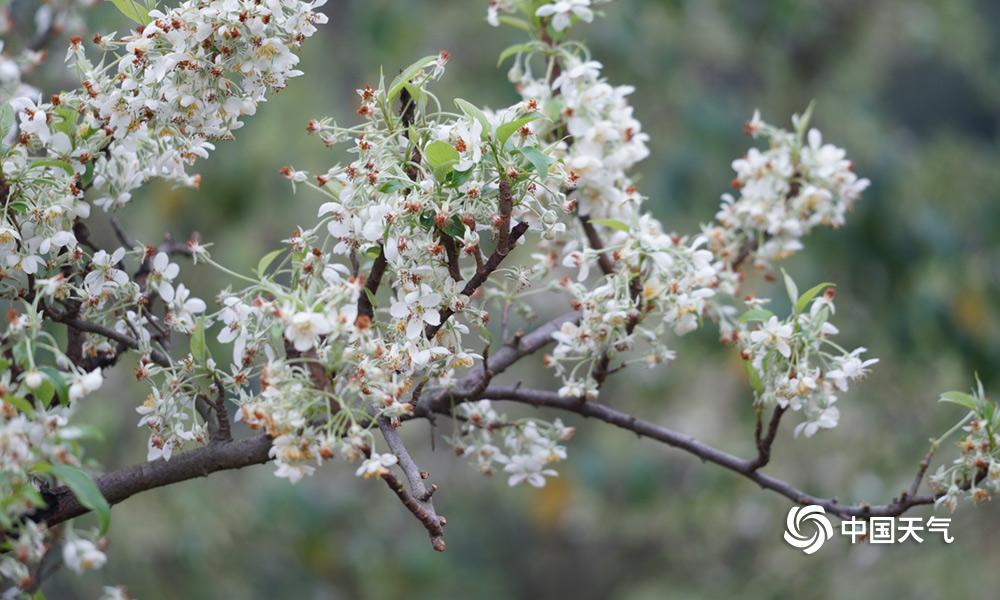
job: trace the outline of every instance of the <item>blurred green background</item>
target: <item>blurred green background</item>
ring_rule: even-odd
[[[638,168],[651,210],[672,229],[689,233],[711,218],[732,174],[728,164],[751,144],[740,129],[755,107],[777,125],[816,98],[816,122],[830,142],[846,147],[858,171],[874,183],[843,229],[818,231],[785,267],[805,287],[827,279],[838,283],[838,322],[844,346],[866,345],[882,362],[866,382],[841,399],[842,425],[811,440],[794,440],[789,426],[780,434],[770,470],[813,493],[853,501],[885,502],[909,483],[928,440],[960,417],[956,408],[935,403],[938,391],[970,388],[975,370],[995,390],[1000,352],[1000,146],[1000,3],[983,0],[780,0],[768,2],[618,0],[606,6],[607,17],[575,31],[585,37],[613,83],[635,84],[634,105],[652,140],[652,156]],[[383,487],[357,481],[351,468],[337,462],[294,487],[261,466],[147,493],[115,508],[108,567],[80,578],[63,572],[45,587],[51,598],[88,597],[104,584],[124,583],[137,598],[573,598],[808,597],[994,598],[1000,585],[997,506],[964,507],[954,515],[955,542],[851,547],[840,537],[807,558],[780,540],[788,501],[687,455],[594,422],[581,425],[558,478],[542,490],[507,487],[503,478],[485,479],[441,444],[431,453],[426,425],[411,426],[417,456],[441,488],[435,504],[449,518],[447,553],[432,553],[424,533]],[[454,57],[437,94],[498,107],[516,100],[495,57],[521,34],[487,26],[484,0],[333,0],[324,8],[332,21],[304,46],[301,67],[307,74],[268,102],[238,135],[198,167],[204,178],[200,191],[151,185],[122,213],[140,239],[155,241],[165,230],[182,239],[197,229],[223,263],[247,272],[297,224],[311,222],[320,199],[305,189],[295,196],[276,172],[284,164],[321,171],[339,158],[303,132],[308,117],[327,115],[352,123],[356,88],[443,48]],[[718,346],[712,326],[672,343],[680,358],[662,371],[632,371],[612,379],[602,398],[609,403],[747,456],[752,446],[751,396],[733,349]],[[143,398],[124,367],[86,409],[109,433],[88,451],[109,468],[142,460],[146,442],[133,409]],[[187,267],[197,290],[208,297],[226,282],[205,267]],[[126,24],[105,7],[90,14],[95,30],[121,29]],[[756,291],[779,298],[784,291],[764,284]]]

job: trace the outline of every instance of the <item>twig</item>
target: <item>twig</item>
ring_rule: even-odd
[[[498,245],[484,266],[482,272],[478,272],[471,277],[463,288],[461,294],[471,297],[488,278],[500,265],[510,250],[517,242],[529,227],[525,221],[515,226],[510,232],[506,248]],[[425,334],[428,339],[433,337],[444,324],[454,313],[449,307],[441,311],[439,325],[428,325],[425,329]]]
[[[610,275],[615,272],[615,268],[610,259],[604,250],[604,244],[599,233],[588,215],[579,215],[579,219],[592,250],[597,251],[597,258],[600,269],[606,275]]]
[[[359,297],[357,312],[359,317],[364,316],[371,320],[374,316],[374,309],[371,300],[376,295],[387,266],[387,260],[385,256],[385,251],[381,243],[379,245],[379,254],[375,259],[372,268],[366,281],[364,289]]]
[[[436,551],[444,551],[445,545],[443,534],[443,528],[444,520],[436,514],[431,498],[436,488],[427,489],[423,481],[425,476],[412,458],[399,435],[387,418],[380,417],[377,423],[390,449],[397,458],[399,466],[408,482],[410,489],[409,498],[404,496],[405,492],[398,480],[394,483],[383,474],[383,478],[397,494],[410,511],[417,517],[427,530],[431,538],[432,545]]]

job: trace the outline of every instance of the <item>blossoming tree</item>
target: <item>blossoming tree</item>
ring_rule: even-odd
[[[647,138],[629,103],[632,87],[611,84],[570,27],[598,16],[601,0],[491,0],[487,22],[522,29],[528,39],[502,52],[521,101],[496,110],[434,95],[434,83],[445,74],[448,53],[428,56],[358,92],[357,124],[345,126],[324,117],[308,121],[307,131],[350,158],[318,174],[285,167],[280,174],[317,200],[316,219],[298,226],[280,249],[262,256],[253,274],[237,273],[213,260],[208,244],[197,239],[153,245],[134,239],[114,215],[142,185],[155,178],[198,187],[191,165],[209,156],[215,140],[230,139],[269,95],[298,75],[296,50],[326,21],[320,0],[188,0],[173,8],[112,0],[133,23],[126,33],[72,39],[65,61],[79,75],[80,88],[47,97],[26,81],[56,29],[73,27],[76,2],[45,4],[39,35],[2,61],[0,121],[0,298],[7,316],[0,343],[0,522],[4,535],[0,571],[13,597],[36,590],[47,565],[61,561],[77,573],[102,566],[111,506],[143,491],[214,472],[271,462],[277,475],[294,483],[326,463],[351,462],[359,478],[381,480],[426,530],[435,550],[444,550],[444,520],[433,504],[435,489],[399,436],[399,429],[446,418],[457,422],[449,443],[484,474],[503,473],[510,485],[545,486],[575,432],[557,417],[560,412],[589,417],[696,455],[799,504],[816,504],[841,517],[891,516],[928,503],[954,508],[961,498],[987,499],[1000,488],[999,416],[981,389],[941,395],[968,413],[920,461],[912,486],[884,504],[848,504],[813,496],[765,472],[779,427],[793,418],[795,436],[807,438],[838,425],[838,399],[878,361],[836,343],[834,283],[820,283],[802,291],[776,264],[801,249],[814,227],[839,227],[870,182],[855,174],[850,159],[809,126],[811,109],[793,117],[790,130],[767,124],[755,113],[745,130],[758,143],[734,163],[733,189],[699,232],[671,233],[648,212],[630,170],[648,155]],[[672,361],[686,332],[713,326],[744,362],[757,417],[754,457],[740,457],[620,410],[600,392],[606,381],[629,364],[658,368]],[[76,407],[101,393],[106,373],[132,356],[134,377],[150,390],[134,417],[149,433],[146,462],[100,475],[82,469],[82,443],[95,429],[73,417]],[[775,314],[764,297],[745,297],[740,285],[750,269],[781,279],[792,310]],[[217,270],[232,283],[209,302],[190,295],[179,266]],[[543,362],[559,383],[549,388],[503,382],[505,369],[527,359]],[[962,437],[958,457],[946,460],[923,484],[938,445],[954,433]],[[511,402],[549,409],[555,420],[506,417],[496,407]],[[101,248],[89,237],[88,222],[111,221],[119,244]],[[71,518],[98,512],[99,529],[73,528]],[[205,342],[211,335],[227,349],[213,356]],[[562,315],[540,318],[552,305],[564,306]]]

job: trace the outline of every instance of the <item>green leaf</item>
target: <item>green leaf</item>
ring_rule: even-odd
[[[35,412],[34,408],[30,402],[26,399],[24,397],[8,395],[3,397],[3,401],[9,403],[21,412],[30,417],[34,416]]]
[[[272,251],[262,257],[259,261],[257,266],[256,273],[259,277],[262,277],[264,273],[277,257],[284,252],[284,249],[279,249]]]
[[[379,192],[385,194],[389,194],[412,187],[413,183],[397,179],[393,179],[382,184],[379,188]]]
[[[769,320],[774,314],[768,310],[760,308],[756,308],[746,311],[739,319],[739,323],[754,322],[764,322]]]
[[[387,92],[388,103],[392,103],[402,90],[405,85],[424,68],[438,59],[438,55],[430,55],[422,58],[409,66],[400,73],[392,82]]]
[[[55,388],[49,380],[45,379],[38,388],[37,388],[32,391],[32,395],[41,406],[48,406],[55,394]]]
[[[590,222],[599,225],[627,233],[631,230],[628,225],[619,220],[613,219],[602,218],[600,219],[590,219]]]
[[[61,372],[50,366],[43,366],[39,369],[45,374],[52,385],[62,404],[68,404],[69,400],[68,396],[69,386],[65,378]]]
[[[497,63],[497,67],[500,67],[506,59],[514,55],[529,52],[538,45],[532,42],[525,43],[515,44],[508,47],[500,53]]]
[[[465,226],[457,215],[453,215],[446,226],[441,230],[447,235],[454,238],[462,238],[465,233]]]
[[[110,0],[123,15],[139,24],[144,25],[148,24],[150,21],[147,8],[135,0]]]
[[[799,314],[803,312],[809,303],[819,294],[829,287],[835,287],[835,284],[831,282],[823,282],[811,288],[800,296],[799,297],[795,304],[794,309],[795,314]]]
[[[72,165],[66,161],[55,159],[39,159],[32,162],[29,166],[29,169],[50,167],[63,169],[67,174],[72,176],[74,172]]]
[[[754,368],[749,360],[744,362],[745,368],[749,382],[756,395],[759,395],[763,393],[764,387],[760,376]]]
[[[373,309],[377,309],[377,304],[375,296],[367,287],[364,287],[363,290],[369,302]]]
[[[423,155],[426,162],[439,180],[443,180],[449,171],[459,162],[460,158],[459,153],[449,144],[443,141],[438,140],[430,143],[425,147]]]
[[[11,202],[8,206],[8,210],[13,212],[17,214],[24,214],[28,212],[29,207],[28,203],[22,200]]]
[[[502,147],[512,135],[525,125],[543,117],[540,113],[535,112],[507,123],[498,126],[496,130],[496,135],[498,143]]]
[[[198,364],[205,365],[208,352],[207,348],[205,330],[205,321],[204,317],[199,317],[192,332],[190,340],[190,347],[191,355]]]
[[[794,305],[799,297],[797,286],[793,280],[784,269],[781,269],[786,289],[790,302]]]
[[[520,148],[520,152],[532,165],[539,177],[543,178],[547,176],[549,168],[552,163],[552,159],[550,158],[537,148],[533,146]]]
[[[54,112],[62,119],[52,125],[52,129],[63,133],[72,139],[76,129],[76,124],[79,117],[79,113],[71,107],[66,105],[55,106]]]
[[[507,15],[502,15],[498,17],[498,22],[524,31],[532,34],[532,25],[527,21],[520,18]]]
[[[467,117],[477,119],[481,123],[483,130],[482,136],[485,140],[491,130],[491,126],[489,121],[485,114],[476,106],[460,98],[454,100],[456,105]]]
[[[51,472],[71,490],[83,506],[94,511],[98,515],[100,522],[101,535],[106,534],[110,521],[110,505],[100,491],[96,484],[90,476],[82,470],[65,465],[55,465],[51,467]]]
[[[3,102],[0,106],[0,138],[6,137],[14,125],[15,115],[13,108],[9,102]]]
[[[939,402],[952,403],[964,407],[971,411],[976,411],[978,407],[978,401],[972,396],[963,392],[953,391],[945,392],[940,395]]]

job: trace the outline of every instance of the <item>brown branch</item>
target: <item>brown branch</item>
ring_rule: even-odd
[[[382,476],[407,508],[414,514],[427,530],[435,550],[444,552],[445,544],[443,536],[443,527],[445,520],[437,515],[431,499],[437,486],[433,486],[429,491],[424,484],[425,473],[421,471],[409,453],[398,433],[388,419],[380,417],[377,423],[390,449],[398,460],[398,465],[406,478],[410,488],[410,494],[406,495],[406,491],[398,481],[394,482],[384,475]]]
[[[379,254],[375,259],[372,268],[366,281],[364,289],[359,297],[357,311],[359,318],[364,316],[371,320],[374,316],[374,308],[370,298],[374,298],[378,290],[387,266],[387,260],[385,256],[385,251],[381,243],[379,245]]]
[[[511,216],[513,209],[513,192],[509,179],[501,172],[499,183],[498,232],[497,252],[503,256],[507,254],[512,247],[510,240],[511,233],[510,228]]]
[[[458,282],[462,281],[462,276],[459,261],[459,252],[456,240],[443,231],[439,231],[439,240],[445,250],[449,274],[454,281]]]
[[[615,272],[615,268],[611,260],[604,250],[604,244],[599,233],[588,215],[579,215],[579,219],[588,240],[590,247],[597,252],[597,258],[600,269],[606,275],[610,275]]]
[[[811,495],[778,478],[763,473],[754,467],[755,459],[744,459],[704,443],[691,436],[642,420],[623,412],[592,402],[580,403],[574,398],[561,397],[555,392],[516,387],[490,387],[481,395],[484,399],[517,401],[539,407],[548,407],[575,413],[587,418],[593,418],[685,451],[705,461],[714,463],[743,476],[758,484],[761,488],[776,492],[798,504],[815,504],[842,518],[851,516],[862,517],[897,516],[916,506],[933,504],[939,495],[912,496],[904,495],[887,504],[871,505],[864,503],[844,505],[834,498],[822,498]],[[433,408],[440,413],[448,414],[450,406],[438,405]],[[453,402],[461,400],[452,398]]]
[[[766,434],[762,433],[762,415],[758,412],[755,433],[755,440],[758,453],[756,457],[751,464],[752,469],[756,470],[768,464],[770,460],[771,448],[775,439],[780,426],[781,419],[788,407],[776,406],[773,411],[771,419],[768,426]]]
[[[474,294],[493,272],[497,270],[508,253],[529,227],[525,221],[515,226],[510,232],[506,247],[497,246],[484,266],[482,272],[478,272],[471,277],[463,288],[461,294],[470,297]],[[439,325],[428,325],[425,329],[426,338],[432,338],[444,324],[454,313],[449,307],[441,311]]]
[[[84,332],[102,336],[133,350],[140,350],[139,340],[121,333],[109,327],[49,311],[49,315],[56,321],[64,324],[73,329]],[[149,352],[150,359],[155,363],[163,367],[169,367],[171,363],[169,357],[161,351],[151,348]]]
[[[268,462],[271,439],[266,435],[253,438],[221,443],[174,455],[169,462],[160,460],[130,466],[98,476],[95,480],[98,488],[110,504],[117,504],[138,493],[207,475],[219,471],[236,469]],[[49,506],[30,516],[35,522],[44,522],[51,527],[89,512],[68,488],[58,487],[42,494]]]

